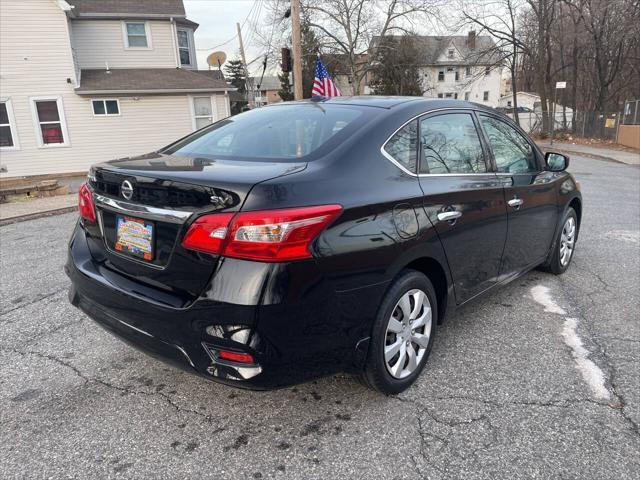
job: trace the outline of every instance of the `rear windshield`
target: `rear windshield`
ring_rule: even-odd
[[[196,156],[235,159],[290,159],[295,160],[308,155],[329,142],[339,142],[357,128],[357,121],[362,115],[362,110],[348,106],[334,105],[310,104],[273,106],[256,109],[219,121],[168,147],[163,153],[192,157]]]

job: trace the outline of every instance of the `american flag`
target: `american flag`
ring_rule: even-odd
[[[326,68],[321,61],[319,55],[316,61],[314,85],[313,85],[311,93],[312,97],[318,96],[329,97],[343,96],[340,91],[331,78]]]

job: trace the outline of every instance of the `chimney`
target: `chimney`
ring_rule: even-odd
[[[469,50],[474,50],[476,45],[476,34],[475,30],[472,30],[468,32],[467,46],[468,45]]]

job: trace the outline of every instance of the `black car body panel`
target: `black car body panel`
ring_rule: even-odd
[[[553,246],[563,213],[571,204],[581,214],[582,208],[579,188],[570,173],[545,171],[542,152],[531,142],[539,171],[522,174],[498,173],[488,137],[480,126],[479,115],[492,115],[520,130],[507,119],[486,108],[466,102],[412,98],[345,97],[315,103],[327,110],[334,105],[363,110],[361,125],[331,144],[299,159],[249,161],[180,155],[179,141],[160,152],[98,165],[91,169],[90,182],[99,220],[93,223],[80,218],[70,241],[66,270],[72,281],[70,301],[107,329],[140,348],[208,378],[247,388],[274,388],[341,371],[358,372],[366,356],[372,323],[388,286],[403,269],[413,268],[428,274],[437,292],[440,322],[459,305],[545,261]],[[181,241],[194,220],[205,214],[248,212],[330,204],[342,205],[342,212],[310,245],[311,258],[286,262],[263,262],[215,255],[183,248]],[[457,111],[473,114],[488,171],[476,174],[421,174],[409,172],[386,158],[382,149],[387,140],[413,118]],[[156,225],[156,257],[146,263],[114,251],[114,215],[132,211]],[[215,352],[221,349],[250,353],[256,361],[251,366],[222,361]],[[456,221],[441,221],[438,214],[455,210],[464,213]],[[122,185],[126,179],[134,188],[130,199],[123,199]],[[516,210],[507,203],[514,198],[525,202]]]

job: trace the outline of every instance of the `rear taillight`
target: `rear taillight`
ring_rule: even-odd
[[[78,198],[78,202],[79,216],[90,222],[96,222],[96,217],[95,208],[91,191],[86,183],[83,183],[79,189]]]
[[[310,246],[312,242],[323,229],[340,214],[343,208],[339,205],[320,206],[249,212],[241,212],[233,216],[229,214],[214,214],[201,217],[194,222],[185,236],[182,244],[185,248],[237,258],[276,262],[302,259],[311,257]]]
[[[216,254],[222,254],[227,236],[229,223],[234,215],[231,213],[220,213],[222,214],[206,215],[197,219],[191,226],[187,232],[182,242],[183,246],[188,249],[201,251]]]

